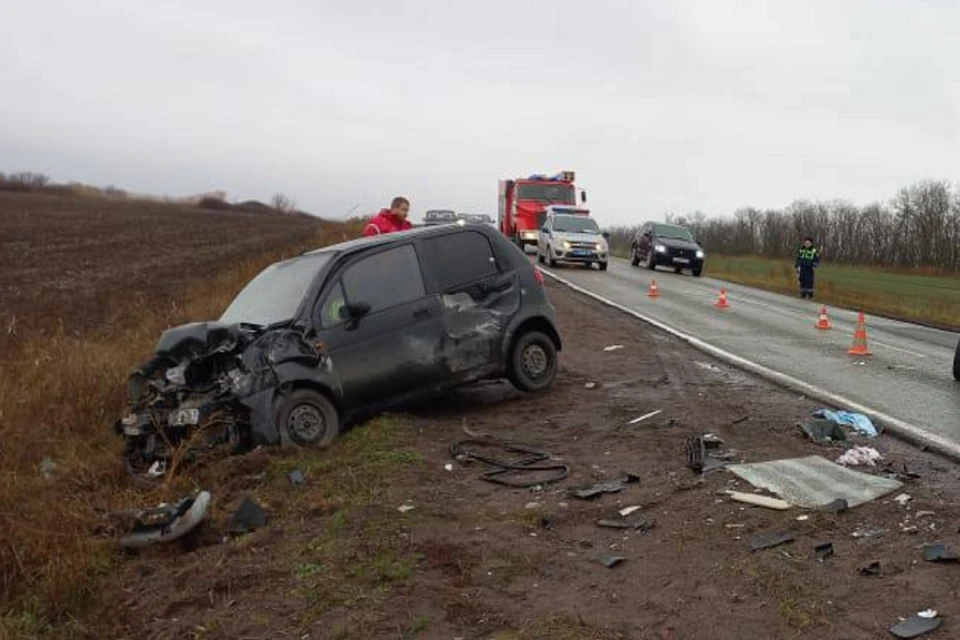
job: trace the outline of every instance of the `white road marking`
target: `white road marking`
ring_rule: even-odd
[[[826,404],[864,414],[884,425],[894,434],[905,440],[937,451],[956,461],[960,461],[960,445],[902,420],[844,397],[724,350],[700,339],[676,329],[666,324],[582,287],[545,269],[541,269],[542,273],[573,290],[638,319],[671,335],[712,356],[784,387],[804,394]]]

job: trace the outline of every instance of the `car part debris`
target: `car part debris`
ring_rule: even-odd
[[[881,537],[887,533],[888,529],[858,529],[852,533],[852,537],[859,539],[867,539]]]
[[[656,416],[663,412],[661,410],[656,410],[651,412],[629,421],[627,424],[630,425],[634,425]]]
[[[809,515],[805,514],[799,516],[795,519],[798,521],[805,521],[809,520]]]
[[[877,436],[879,432],[868,417],[863,414],[844,411],[833,411],[825,409],[821,409],[814,413],[814,417],[830,420],[840,425],[847,426],[852,428],[861,435],[872,438]]]
[[[734,491],[726,491],[725,494],[735,501],[776,510],[788,510],[792,505],[786,501],[768,496]]]
[[[451,446],[451,453],[454,458],[462,462],[469,461],[478,461],[493,468],[479,477],[485,481],[513,488],[528,488],[558,482],[569,476],[569,467],[564,464],[540,464],[551,459],[550,453],[517,443],[509,443],[493,437],[482,439],[469,439],[458,442]],[[509,460],[503,460],[479,452],[484,447],[497,449],[518,456]],[[531,480],[515,480],[511,478],[531,474],[537,476]]]
[[[605,353],[606,352],[610,352],[622,349],[625,347],[622,345],[616,344],[614,345],[610,345],[604,348]]]
[[[758,551],[777,547],[794,541],[794,536],[787,532],[766,532],[754,536],[748,541],[748,545],[751,551]]]
[[[696,472],[704,474],[723,468],[727,463],[714,456],[714,452],[722,445],[722,441],[711,434],[704,434],[687,438],[685,445],[687,461],[687,466]]]
[[[822,563],[823,562],[834,555],[834,548],[832,542],[825,542],[814,547],[814,555],[817,560]]]
[[[736,419],[732,421],[733,426],[734,425],[738,425],[749,420],[751,416],[747,415]]]
[[[845,498],[850,509],[878,498],[900,488],[903,484],[898,481],[852,470],[836,464],[820,456],[814,456],[728,466],[729,471],[758,488],[765,489],[798,507],[813,509],[822,507],[839,498]]]
[[[839,498],[827,504],[822,507],[823,510],[831,513],[838,514],[849,510],[849,505],[846,499],[842,498]]]
[[[639,477],[633,474],[628,473],[622,477],[612,481],[579,488],[574,488],[569,491],[570,495],[580,499],[591,499],[606,493],[617,493],[626,488],[626,485],[639,482]]]
[[[868,466],[872,467],[876,466],[877,461],[881,460],[883,456],[875,448],[862,446],[854,446],[836,459],[837,464],[847,466]]]
[[[599,562],[608,568],[612,568],[618,565],[626,560],[626,557],[616,556],[601,556],[598,560]]]
[[[858,569],[858,573],[863,576],[879,576],[881,573],[881,565],[879,561],[874,561],[867,565],[863,566]]]
[[[208,491],[200,491],[194,496],[189,496],[173,504],[162,504],[157,507],[133,512],[129,515],[134,515],[134,527],[119,540],[122,547],[129,549],[137,549],[160,543],[169,542],[180,538],[195,528],[205,516],[209,507],[211,497]]]
[[[633,513],[642,508],[639,506],[629,506],[623,508],[619,510],[620,517],[626,517]]]
[[[238,508],[234,513],[230,524],[229,533],[240,534],[250,533],[266,526],[268,519],[266,512],[258,505],[249,498],[244,498]]]
[[[889,629],[889,631],[895,638],[908,639],[915,638],[939,629],[942,625],[943,619],[934,612],[934,616],[930,617],[921,614],[917,614],[900,622]]]
[[[924,559],[929,562],[946,563],[956,563],[960,562],[960,557],[954,552],[941,543],[924,545]]]
[[[287,474],[287,476],[291,484],[295,486],[301,486],[305,484],[306,480],[305,476],[302,470],[298,469],[294,469]]]
[[[587,389],[594,389],[597,387],[597,383],[593,382],[588,382],[583,386]]]
[[[912,500],[912,497],[908,494],[904,493],[896,496],[893,500],[897,503],[902,507],[906,506],[908,502]]]
[[[399,512],[404,514],[415,509],[415,506],[410,504],[404,504],[397,508]]]
[[[824,419],[815,419],[797,425],[801,430],[809,439],[818,444],[827,445],[837,442],[847,441],[846,434],[840,425],[832,421]]]

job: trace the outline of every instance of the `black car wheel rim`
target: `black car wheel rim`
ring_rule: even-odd
[[[531,344],[526,346],[521,355],[521,362],[524,373],[533,379],[537,379],[543,377],[547,371],[549,363],[546,351],[542,345],[538,344]]]
[[[299,442],[312,442],[318,440],[323,434],[325,430],[325,419],[323,413],[318,407],[307,404],[302,404],[295,407],[290,413],[287,419],[287,429],[291,436]]]

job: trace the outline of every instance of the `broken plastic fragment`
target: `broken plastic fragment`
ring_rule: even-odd
[[[906,506],[907,503],[913,498],[908,494],[904,493],[895,497],[893,500],[902,506]]]
[[[654,417],[662,412],[662,410],[656,410],[641,416],[632,420],[626,424],[631,425],[637,424],[641,422],[650,418]]]
[[[303,472],[299,469],[295,469],[287,474],[289,481],[295,486],[300,486],[304,484],[306,480]]]
[[[414,509],[414,505],[406,504],[400,506],[397,510],[401,513],[406,513]]]
[[[201,491],[195,496],[186,498],[172,505],[161,505],[155,508],[141,511],[137,514],[136,521],[131,532],[121,538],[120,543],[124,548],[142,548],[155,543],[168,542],[179,538],[194,529],[204,517],[208,509],[211,497],[209,492]]]
[[[933,618],[937,617],[938,613],[936,610],[928,609],[917,613],[917,615],[922,618]]]
[[[444,467],[445,470],[449,472],[452,471],[453,471],[453,466],[451,463],[447,463]]]
[[[608,568],[612,568],[625,561],[626,558],[619,556],[603,556],[597,559],[599,562]]]
[[[749,542],[749,548],[753,551],[768,549],[783,545],[794,541],[794,536],[787,532],[765,532],[752,537]]]
[[[642,507],[638,506],[629,506],[621,509],[619,512],[622,517],[625,517],[638,510]]]
[[[234,533],[249,533],[265,526],[268,519],[266,512],[258,505],[248,498],[244,499],[234,514],[231,521],[229,532]]]
[[[937,543],[924,546],[924,557],[927,562],[949,563],[955,563],[960,562],[960,557],[954,552],[941,543]]]
[[[815,558],[820,562],[824,562],[828,558],[834,555],[833,543],[828,542],[816,546],[814,549]]]
[[[625,346],[617,344],[615,345],[610,345],[604,348],[605,353],[606,352],[610,352],[615,351],[621,349],[625,348],[623,347]]]
[[[939,617],[927,618],[915,615],[888,629],[894,637],[905,639],[915,638],[938,629],[942,625],[943,619]]]
[[[865,576],[879,576],[881,572],[881,567],[880,562],[874,561],[868,565],[864,566],[859,569],[859,574]]]
[[[790,503],[783,500],[767,496],[746,493],[733,491],[727,491],[726,493],[732,500],[757,506],[778,510],[786,510],[791,507]]]

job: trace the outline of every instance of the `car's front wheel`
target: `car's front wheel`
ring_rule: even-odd
[[[542,264],[546,261],[545,260],[544,256],[540,251],[538,247],[537,256],[538,263]]]
[[[603,271],[607,271],[608,263],[606,262],[601,262],[597,265],[599,266],[599,270]]]
[[[553,253],[551,247],[547,246],[546,251],[546,258],[548,266],[552,268],[556,267],[556,261],[553,256]]]
[[[323,394],[310,389],[298,389],[290,394],[283,403],[278,414],[277,425],[281,433],[282,441],[288,441],[299,447],[323,448],[329,446],[338,436],[340,429],[340,419],[336,408],[330,400]]]
[[[702,267],[698,267],[692,270],[692,275],[695,277],[700,277],[702,274]]]
[[[646,263],[645,267],[651,270],[656,270],[656,262],[654,253],[656,252],[651,248],[648,252]]]
[[[521,336],[515,344],[509,358],[508,378],[515,387],[522,391],[531,392],[542,391],[551,385],[556,375],[558,365],[556,348],[552,340],[546,335],[538,331],[529,331]]]
[[[953,366],[953,375],[956,381],[960,381],[960,342],[958,342],[957,348],[955,354]]]

